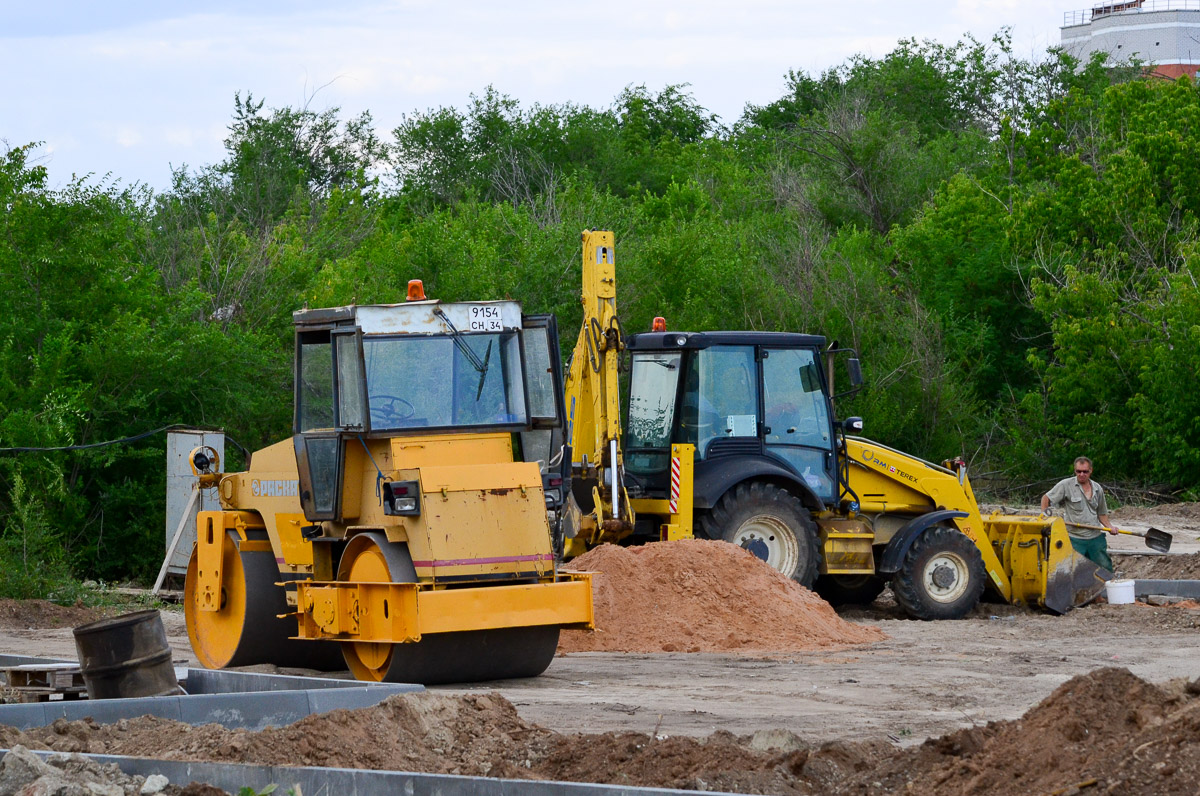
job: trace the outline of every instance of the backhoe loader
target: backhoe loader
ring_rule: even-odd
[[[591,589],[586,575],[559,571],[548,522],[542,470],[522,442],[562,425],[562,379],[553,317],[525,315],[513,301],[446,303],[425,299],[421,283],[413,282],[407,303],[296,311],[294,436],[254,454],[245,472],[221,473],[210,451],[195,450],[191,459],[201,487],[217,487],[222,510],[199,512],[197,540],[185,578],[185,613],[189,638],[199,661],[210,669],[258,663],[348,669],[360,680],[437,683],[535,676],[550,665],[561,629],[592,627]]]
[[[1061,519],[981,513],[962,461],[934,464],[856,435],[864,427],[861,418],[835,418],[834,365],[839,356],[855,354],[816,335],[776,332],[674,332],[658,317],[651,332],[625,336],[617,315],[615,256],[611,231],[583,232],[583,323],[568,372],[565,400],[573,452],[572,495],[578,508],[564,544],[567,559],[603,542],[628,543],[696,537],[725,540],[743,548],[834,603],[871,602],[890,583],[898,602],[910,616],[923,619],[961,618],[977,604],[986,589],[999,599],[1062,613],[1097,596],[1110,574],[1074,552]],[[621,425],[618,369],[623,353],[630,361],[626,423]],[[856,355],[844,359],[853,391],[862,384],[861,369]]]

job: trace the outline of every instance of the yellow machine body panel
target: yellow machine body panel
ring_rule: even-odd
[[[420,479],[422,510],[418,523],[408,529],[409,550],[419,579],[486,578],[498,575],[523,576],[540,576],[552,571],[554,563],[545,511],[541,476],[536,463],[510,463],[505,465],[477,464],[423,468],[410,474]]]
[[[583,573],[563,573],[552,583],[509,585],[468,589],[430,589],[414,584],[304,581],[298,587],[300,604],[303,608],[299,625],[301,638],[397,643],[416,642],[428,634],[549,625],[580,629],[593,627],[590,575]]]
[[[334,537],[346,537],[362,529],[383,530],[391,541],[407,542],[419,579],[482,579],[500,576],[539,577],[554,569],[544,503],[542,478],[536,463],[514,462],[511,434],[487,433],[363,440],[346,446],[347,453],[357,450],[360,455],[346,457],[346,472],[343,503],[356,506],[352,523],[326,523]],[[224,504],[254,511],[261,516],[278,563],[291,571],[312,572],[314,559],[313,546],[301,533],[309,524],[300,508],[295,458],[291,441],[282,441],[254,455],[250,470],[222,478]],[[386,516],[375,494],[376,476],[381,473],[389,480],[411,480],[420,482],[422,511],[417,517]]]
[[[870,526],[859,520],[832,517],[830,518],[817,518],[817,524],[821,535],[823,550],[821,574],[870,574],[874,572],[873,549],[875,535]]]
[[[294,451],[290,440],[285,440],[254,453],[250,467],[246,472],[227,474],[221,477],[218,491],[222,506],[231,510],[242,510],[256,512],[266,530],[277,561],[284,572],[306,573],[311,571],[313,563],[312,547],[301,535],[301,528],[307,524],[300,508],[298,479]]]
[[[849,487],[860,499],[860,513],[865,515],[893,513],[918,514],[940,509],[964,512],[967,516],[952,519],[955,526],[976,545],[981,555],[985,569],[993,586],[1006,601],[1011,600],[1012,592],[1010,580],[992,545],[968,480],[949,470],[867,439],[848,436],[845,441],[849,475]]]
[[[434,466],[449,466],[465,463],[509,463],[513,461],[512,435],[505,433],[485,433],[472,435],[455,434],[421,437],[399,437],[388,440],[389,452],[394,462],[394,469],[413,469]]]

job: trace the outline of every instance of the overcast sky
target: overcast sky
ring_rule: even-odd
[[[643,84],[654,93],[667,84],[689,83],[695,100],[730,124],[737,120],[747,102],[761,104],[782,96],[788,69],[816,74],[858,53],[882,57],[902,38],[932,39],[949,45],[969,32],[984,42],[1004,26],[1012,27],[1017,54],[1030,57],[1058,44],[1063,12],[1091,6],[1078,0],[1059,5],[1041,0],[862,0],[853,3],[800,0],[611,0],[604,2],[513,0],[506,2],[395,0],[211,0],[195,2],[172,0],[0,0],[0,147],[45,142],[38,152],[55,187],[84,172],[166,189],[172,165],[198,167],[221,160],[235,92],[251,92],[272,107],[308,105],[317,111],[340,106],[343,119],[368,109],[387,140],[403,113],[444,105],[461,107],[489,85],[529,106],[567,102],[607,107],[625,86]]]

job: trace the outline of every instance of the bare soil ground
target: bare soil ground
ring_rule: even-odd
[[[929,623],[905,619],[886,593],[872,607],[840,610],[840,620],[882,640],[777,651],[718,648],[707,652],[572,652],[558,657],[542,677],[474,686],[433,688],[425,705],[386,704],[371,716],[305,719],[346,724],[277,729],[292,762],[319,761],[333,746],[369,759],[336,763],[404,768],[419,765],[421,744],[409,737],[407,746],[387,752],[378,740],[408,729],[433,735],[434,758],[460,772],[778,793],[1047,793],[1096,779],[1095,793],[1200,793],[1200,706],[1186,686],[1200,677],[1196,640],[1200,611],[1194,607],[1092,604],[1060,618],[1006,605],[984,604],[962,621]],[[220,759],[247,759],[269,741],[210,728],[170,730],[159,724],[122,752],[106,744],[114,730],[75,723],[40,737],[3,736],[8,741],[89,751],[101,743],[116,753],[220,754]],[[1200,506],[1120,511],[1114,520],[1133,529],[1153,526],[1176,534],[1172,555],[1153,555],[1134,537],[1110,537],[1120,575],[1163,578],[1200,576]],[[40,626],[36,616],[5,622],[0,604],[0,653],[75,656],[70,629]],[[192,660],[180,612],[163,612],[177,665]],[[744,594],[729,593],[739,618],[766,610]],[[337,744],[316,744],[310,739],[336,727]],[[668,606],[643,601],[641,612],[651,618]]]
[[[432,693],[393,696],[371,708],[312,716],[286,727],[249,732],[212,725],[197,727],[148,716],[101,726],[90,721],[58,721],[48,727],[23,732],[0,728],[0,742],[3,746],[261,764],[293,764],[606,783],[774,794],[877,794],[911,792],[940,796],[1079,792],[1085,786],[1106,794],[1192,794],[1200,784],[1200,683],[1177,679],[1161,689],[1120,668],[1105,668],[1069,680],[1016,721],[996,722],[955,732],[905,750],[879,739],[807,744],[787,732],[763,733],[739,737],[721,731],[703,739],[624,731],[599,734],[562,735],[524,720],[511,703],[497,693],[457,697]]]

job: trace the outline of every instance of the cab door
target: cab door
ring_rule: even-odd
[[[309,522],[343,519],[343,499],[348,459],[358,460],[357,451],[348,446],[361,445],[360,436],[370,431],[365,395],[361,333],[356,327],[298,330],[296,345],[294,443],[297,465],[301,506]]]
[[[809,348],[764,348],[761,353],[763,409],[764,413],[763,438],[766,452],[788,463],[817,496],[826,501],[833,501],[836,480],[834,466],[834,435],[829,403],[817,352]]]

